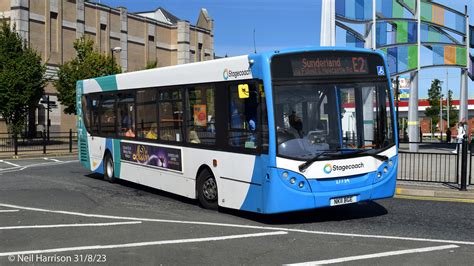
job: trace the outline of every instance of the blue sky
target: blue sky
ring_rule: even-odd
[[[163,0],[95,0],[113,7],[122,6],[127,7],[130,12],[147,11],[154,10],[158,7],[162,7],[181,19],[185,19],[194,24],[197,20],[200,9],[205,7],[215,22],[215,51],[217,56],[232,56],[252,53],[254,49],[253,40],[253,31],[255,30],[257,51],[263,51],[294,47],[310,46],[319,45],[321,5],[321,0],[301,0],[295,1],[283,0]],[[423,70],[420,74],[420,98],[425,98],[432,79],[436,78],[446,81],[446,68],[436,68],[438,69]],[[460,78],[460,69],[450,68],[448,73],[450,87],[454,92],[455,98],[459,96]],[[440,0],[435,1],[460,11],[464,11],[464,5],[470,3],[469,13],[474,15],[472,1],[466,0]],[[474,83],[469,81],[469,97],[474,99]]]

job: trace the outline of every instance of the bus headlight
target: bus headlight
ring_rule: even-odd
[[[377,172],[377,178],[381,178],[382,177],[382,173],[381,172]]]
[[[393,165],[393,161],[391,160],[389,160],[388,165],[390,167],[394,166]]]
[[[286,179],[288,178],[288,172],[283,172],[282,175],[283,178]]]
[[[299,182],[299,186],[298,184],[299,188],[303,188],[304,186],[304,182]]]
[[[388,172],[388,168],[386,167],[383,168],[383,173],[387,173]]]
[[[296,180],[296,178],[292,177],[290,180],[290,182],[291,184],[295,184]]]

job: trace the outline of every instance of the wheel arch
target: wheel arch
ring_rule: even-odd
[[[202,164],[198,169],[195,175],[195,197],[197,200],[198,196],[198,178],[201,172],[205,170],[209,171],[214,177],[215,178],[218,185],[219,185],[216,176],[209,165],[205,164]]]

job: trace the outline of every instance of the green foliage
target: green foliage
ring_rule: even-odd
[[[9,24],[4,19],[0,26],[0,113],[4,118],[10,133],[16,136],[20,133],[26,121],[28,109],[36,107],[44,92],[44,88],[46,81],[44,75],[46,71],[46,67],[42,62],[41,56],[28,45],[15,30],[15,27],[11,29]]]
[[[428,91],[428,99],[430,106],[425,110],[425,114],[426,116],[431,118],[432,120],[432,124],[435,125],[439,122],[440,106],[440,97],[442,96],[441,89],[441,84],[440,80],[436,79],[435,78],[432,82],[430,89]]]
[[[147,62],[146,69],[152,69],[157,67],[157,61],[153,61],[148,63]]]
[[[115,74],[120,73],[121,71],[120,66],[114,62],[112,57],[101,53],[94,49],[94,42],[90,39],[83,37],[74,41],[74,48],[77,54],[75,58],[59,67],[58,76],[58,80],[55,81],[54,84],[59,94],[58,99],[65,107],[64,113],[68,114],[76,114],[76,82],[80,80]]]
[[[448,95],[449,113],[449,127],[451,127],[455,126],[458,122],[458,112],[459,112],[455,106],[454,107],[452,103],[453,97],[453,92],[452,90],[448,90]],[[443,114],[444,119],[448,120],[447,119],[447,108],[445,108],[446,110]]]
[[[431,118],[434,125],[438,124],[439,120],[440,110],[440,98],[442,95],[441,81],[437,79],[432,81],[431,87],[428,92],[429,99],[428,99],[430,106],[425,111],[425,115]],[[450,127],[452,127],[457,123],[458,119],[458,112],[459,112],[452,102],[453,100],[453,91],[448,89],[448,99],[443,101],[442,111],[442,115],[443,119],[447,121],[447,111],[448,107],[446,105],[446,101],[449,105],[449,119]]]

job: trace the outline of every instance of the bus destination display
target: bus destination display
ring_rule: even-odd
[[[335,57],[310,57],[300,57],[292,58],[291,61],[293,76],[298,77],[312,76],[333,75],[360,74],[368,74],[367,58],[360,56],[349,57],[345,56]]]

